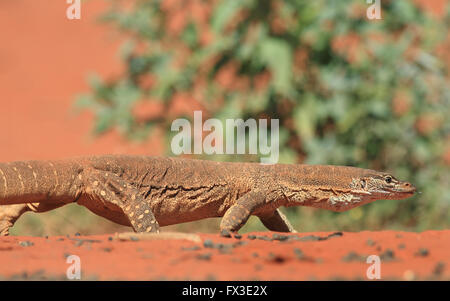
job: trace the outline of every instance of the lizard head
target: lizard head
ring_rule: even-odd
[[[349,186],[351,191],[335,196],[331,196],[327,201],[328,209],[335,211],[345,211],[358,206],[372,202],[376,200],[398,200],[410,197],[416,192],[416,188],[409,182],[399,180],[392,175],[387,173],[368,170],[360,175],[360,176],[352,178]]]
[[[352,167],[320,166],[316,167],[300,166],[300,172],[303,176],[294,181],[292,176],[286,178],[289,180],[284,181],[284,196],[289,200],[287,206],[295,206],[300,204],[306,206],[326,209],[339,212],[345,211],[378,200],[400,200],[414,195],[416,188],[408,182],[399,180],[390,174],[373,170]]]
[[[405,181],[401,181],[396,178],[392,175],[387,173],[375,172],[361,177],[352,185],[370,194],[370,199],[391,199],[398,200],[406,198],[412,196],[416,192],[416,188],[410,183]]]

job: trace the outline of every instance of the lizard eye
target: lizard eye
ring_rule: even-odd
[[[389,184],[392,183],[392,177],[388,176],[386,177],[385,178],[385,182]]]

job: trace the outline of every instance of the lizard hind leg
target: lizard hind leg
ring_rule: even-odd
[[[118,176],[112,173],[96,171],[93,171],[88,179],[86,193],[100,199],[106,204],[111,204],[119,207],[127,217],[132,227],[135,232],[159,232],[159,225],[151,209],[149,204],[142,194],[140,194],[138,189],[127,182]],[[108,213],[101,215],[107,217]]]
[[[65,205],[67,203],[26,203],[22,204],[4,205],[0,206],[0,236],[5,236],[9,235],[9,230],[20,217],[25,213],[29,211],[40,213],[49,211]]]
[[[0,206],[0,236],[8,236],[9,234],[9,230],[14,224],[21,215],[26,212],[30,210],[27,205],[28,204],[15,204],[13,205],[4,205]]]
[[[267,215],[263,215],[259,216],[259,218],[265,227],[272,231],[283,232],[288,232],[295,233],[297,232],[290,223],[289,221],[283,213],[278,209],[274,210],[276,211],[271,212],[271,214]]]
[[[236,232],[246,223],[248,219],[254,211],[265,204],[265,196],[262,192],[256,191],[251,191],[243,196],[237,200],[235,204],[230,207],[225,213],[221,221],[220,227],[221,231],[227,231]]]

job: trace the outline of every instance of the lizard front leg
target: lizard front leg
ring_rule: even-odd
[[[230,207],[225,213],[221,221],[220,227],[221,231],[227,231],[236,232],[246,223],[248,219],[252,214],[256,210],[265,204],[266,198],[264,194],[260,191],[251,191],[246,194],[237,200],[235,204]]]
[[[128,218],[129,221],[132,227],[135,232],[159,232],[159,225],[151,209],[149,204],[139,192],[139,190],[117,175],[112,173],[95,170],[87,173],[86,193],[95,197],[107,204],[118,206]],[[108,218],[108,211],[101,214],[101,215]],[[105,211],[110,210],[109,208],[104,208]]]
[[[272,231],[283,232],[290,232],[295,233],[297,232],[290,223],[284,214],[278,209],[274,210],[276,211],[269,212],[269,214],[265,214],[258,216],[261,221],[265,227]]]

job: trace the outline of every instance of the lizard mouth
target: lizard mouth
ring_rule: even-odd
[[[396,187],[388,188],[385,190],[388,192],[393,193],[399,196],[409,197],[410,196],[414,195],[416,191],[416,187],[411,184],[407,182],[403,182]]]

